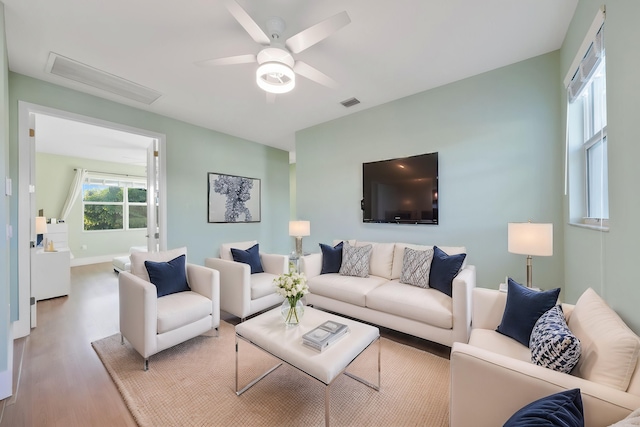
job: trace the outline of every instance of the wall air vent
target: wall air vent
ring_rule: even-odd
[[[351,98],[341,102],[342,105],[347,108],[355,105],[360,104],[360,102],[357,98],[353,97]]]
[[[159,98],[162,94],[156,91],[127,80],[54,53],[50,52],[46,70],[48,73],[69,79],[133,100],[149,105]]]

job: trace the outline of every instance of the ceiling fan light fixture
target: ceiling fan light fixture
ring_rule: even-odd
[[[258,86],[265,91],[270,93],[281,94],[291,91],[295,86],[295,74],[292,68],[285,64],[280,62],[264,62],[258,68],[256,74],[256,81]]]

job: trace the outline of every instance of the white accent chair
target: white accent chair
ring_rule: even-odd
[[[249,316],[253,314],[282,303],[283,297],[277,294],[273,281],[278,275],[288,272],[288,256],[284,255],[260,253],[260,259],[264,272],[251,274],[251,267],[247,264],[234,261],[231,252],[231,248],[246,250],[255,245],[258,241],[246,241],[234,243],[222,244],[220,248],[220,258],[205,258],[205,265],[220,272],[220,308],[224,311],[238,317],[243,321]]]
[[[213,328],[217,331],[220,324],[220,276],[218,271],[202,266],[186,263],[187,282],[191,290],[167,295],[158,298],[156,287],[151,283],[145,264],[146,260],[157,262],[167,262],[186,253],[186,247],[167,251],[149,253],[145,252],[136,252],[131,254],[131,272],[123,271],[119,274],[119,304],[121,341],[124,345],[125,338],[144,359],[144,371],[148,370],[149,357],[161,351],[207,332]]]

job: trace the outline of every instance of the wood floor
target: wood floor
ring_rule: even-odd
[[[90,426],[136,426],[117,389],[90,344],[93,341],[118,333],[118,302],[117,275],[112,271],[111,262],[71,268],[71,291],[69,296],[37,302],[37,325],[28,337],[16,340],[14,346],[14,395],[0,402],[0,427],[39,426],[83,427]],[[450,349],[424,340],[381,328],[382,336],[448,358]],[[238,319],[225,313],[220,313],[223,319],[236,324]]]

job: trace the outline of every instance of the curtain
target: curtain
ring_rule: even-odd
[[[66,218],[70,212],[75,202],[80,194],[82,190],[82,186],[85,179],[87,173],[87,169],[76,169],[76,172],[69,189],[68,195],[59,218],[62,220],[66,221]]]

